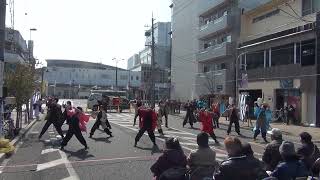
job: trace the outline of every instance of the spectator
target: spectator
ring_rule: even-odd
[[[153,173],[156,180],[159,180],[161,175],[167,170],[178,167],[185,168],[187,164],[187,160],[177,138],[168,138],[165,143],[165,148],[164,152],[152,166],[150,169],[152,173]]]
[[[282,158],[279,151],[279,148],[282,143],[282,133],[279,129],[275,128],[271,130],[271,143],[269,143],[266,147],[262,157],[263,162],[266,164],[266,170],[269,171],[273,171],[281,160],[282,160]]]
[[[245,143],[244,145],[243,143],[243,155],[245,155],[249,161],[255,162],[257,165],[255,169],[253,170],[256,170],[257,177],[259,177],[256,179],[262,179],[268,177],[268,175],[264,169],[263,170],[263,165],[261,161],[254,157],[254,153],[252,149],[250,144],[249,143]]]
[[[222,162],[222,163],[217,174],[215,174],[215,180],[254,180],[259,179],[261,175],[260,174],[261,166],[260,162],[258,162],[247,156],[243,155],[243,151],[241,142],[238,138],[234,137],[227,137],[224,142],[225,146],[227,152],[229,157],[226,161]]]
[[[318,148],[312,141],[312,137],[309,133],[305,132],[303,132],[298,136],[300,136],[300,140],[302,144],[302,146],[301,147],[297,149],[297,154],[302,157],[302,159],[308,169],[310,170],[315,162],[320,156],[320,153]]]
[[[201,132],[203,133],[198,134],[197,139],[198,149],[191,152],[187,160],[191,171],[191,180],[203,179],[203,178],[212,176],[214,172],[217,165],[216,158],[216,153],[209,147],[208,143],[208,139],[209,137],[207,133]]]
[[[280,153],[283,159],[283,162],[279,163],[275,170],[272,172],[270,176],[273,177],[277,178],[280,180],[290,180],[295,179],[298,177],[307,177],[308,175],[308,171],[303,162],[299,160],[299,158],[295,151],[294,144],[291,142],[287,141],[283,141],[280,147],[279,148]]]

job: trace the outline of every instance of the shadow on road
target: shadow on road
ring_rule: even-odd
[[[64,149],[63,151],[68,155],[68,159],[70,157],[76,157],[82,160],[85,160],[89,158],[95,157],[95,156],[91,154],[87,154],[89,153],[88,151],[84,149],[80,149],[80,150],[73,152],[75,151],[71,151]]]
[[[109,140],[111,137],[101,137],[97,138],[93,137],[90,139],[96,140],[94,141],[99,141],[109,143],[113,142]]]
[[[140,149],[141,150],[151,151],[151,154],[160,153],[161,153],[163,152],[164,151],[158,148],[160,147],[156,146],[151,147],[153,148],[147,147],[141,147],[137,146],[136,148]]]

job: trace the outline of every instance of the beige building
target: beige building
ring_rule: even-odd
[[[242,5],[241,28],[238,49],[239,58],[237,61],[238,65],[238,81],[243,74],[247,74],[248,79],[248,83],[243,81],[239,83],[238,89],[239,93],[249,95],[247,99],[253,110],[254,101],[261,96],[271,106],[272,110],[283,108],[285,106],[292,105],[296,109],[295,114],[296,122],[312,125],[316,123],[317,75],[317,61],[316,54],[317,50],[316,41],[316,31],[315,27],[316,13],[320,8],[320,1],[316,0],[270,0],[256,6],[251,6],[243,1]]]

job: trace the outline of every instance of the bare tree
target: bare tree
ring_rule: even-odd
[[[8,72],[6,72],[5,82],[8,89],[8,92],[10,96],[14,96],[16,99],[17,119],[16,124],[16,128],[19,128],[21,119],[22,119],[22,105],[24,104],[28,104],[29,100],[33,93],[35,89],[35,77],[34,75],[35,73],[31,66],[27,65],[20,64],[16,64],[16,66],[14,70],[8,70]]]

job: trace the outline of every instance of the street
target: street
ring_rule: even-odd
[[[74,136],[66,147],[64,151],[59,150],[59,146],[61,139],[52,125],[41,139],[42,140],[38,140],[38,135],[45,121],[37,122],[23,139],[17,147],[16,153],[10,158],[2,162],[0,173],[0,180],[15,180],[19,179],[30,180],[75,179],[95,179],[126,180],[130,179],[135,180],[147,180],[151,179],[152,175],[149,169],[161,152],[163,148],[163,143],[166,137],[178,137],[186,155],[192,150],[197,148],[196,137],[199,132],[199,123],[195,124],[195,129],[188,128],[188,124],[182,129],[182,118],[178,116],[169,116],[169,129],[164,128],[165,137],[161,137],[156,131],[157,141],[159,149],[153,148],[149,138],[145,134],[139,142],[137,148],[133,148],[134,138],[138,130],[138,125],[133,126],[133,113],[126,112],[122,113],[108,113],[108,118],[111,124],[114,137],[110,138],[101,130],[97,130],[92,139],[88,138],[90,133],[83,133],[89,147],[88,151],[84,149]],[[217,146],[211,138],[209,144],[217,152],[217,160],[221,161],[227,158],[223,142],[226,135],[227,125],[222,125],[215,132],[221,144]],[[251,144],[257,158],[261,158],[265,145],[261,137],[254,143],[251,130],[240,129],[243,135],[240,139]],[[283,138],[294,142],[296,146],[300,146],[297,137],[286,136]],[[74,106],[80,106],[85,107],[85,100],[73,100]],[[87,126],[89,132],[94,123],[94,119],[91,118]],[[233,129],[231,136],[237,136]],[[63,125],[63,129],[67,130],[67,125]]]

